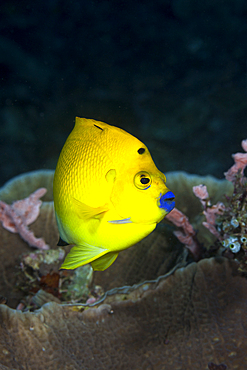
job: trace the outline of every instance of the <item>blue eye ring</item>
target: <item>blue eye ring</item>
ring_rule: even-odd
[[[134,178],[134,184],[137,188],[141,190],[145,190],[149,188],[151,186],[152,180],[151,176],[148,172],[144,171],[141,171],[137,173]]]

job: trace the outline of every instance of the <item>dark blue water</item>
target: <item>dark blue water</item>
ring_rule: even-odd
[[[140,138],[149,148],[158,167],[163,171],[182,170],[203,175],[212,174],[220,178],[232,163],[231,154],[241,149],[240,143],[247,135],[247,88],[246,71],[247,49],[247,2],[243,0],[208,0],[204,2],[200,0],[92,1],[32,1],[2,0],[0,6],[0,166],[0,184],[19,173],[42,168],[54,168],[61,148],[72,127],[75,116],[95,118],[123,128]]]

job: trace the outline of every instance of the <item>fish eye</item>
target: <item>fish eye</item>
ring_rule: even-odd
[[[151,183],[152,182],[151,177],[149,173],[144,171],[140,171],[142,172],[137,173],[134,178],[134,185],[139,189],[144,190],[150,187]]]

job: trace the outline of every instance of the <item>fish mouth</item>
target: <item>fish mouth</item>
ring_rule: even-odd
[[[168,213],[175,207],[175,203],[174,198],[175,200],[175,195],[170,191],[169,191],[163,195],[160,196],[158,204],[159,208],[163,209]]]

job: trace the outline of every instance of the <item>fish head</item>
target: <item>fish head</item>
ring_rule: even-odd
[[[145,146],[145,156],[142,156],[141,160],[132,161],[130,167],[126,162],[124,167],[120,171],[116,173],[116,178],[111,196],[111,201],[117,212],[124,218],[130,218],[132,222],[139,223],[146,223],[148,224],[160,222],[175,206],[175,197],[171,190],[168,189],[166,185],[166,177],[155,165],[147,148]]]

